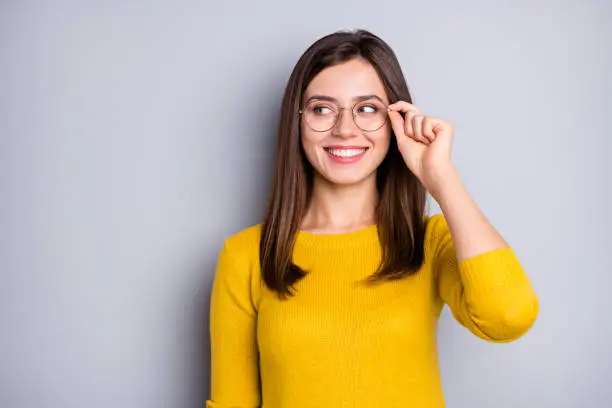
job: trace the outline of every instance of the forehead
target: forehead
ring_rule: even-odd
[[[307,88],[304,97],[306,99],[313,95],[327,95],[338,99],[347,103],[351,101],[354,97],[362,95],[378,95],[383,101],[387,102],[387,96],[383,85],[376,71],[372,65],[363,59],[353,59],[353,60],[326,68],[314,77]]]

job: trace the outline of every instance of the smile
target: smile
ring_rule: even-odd
[[[337,147],[328,147],[324,148],[330,158],[334,161],[338,163],[347,164],[355,163],[365,154],[369,147]]]

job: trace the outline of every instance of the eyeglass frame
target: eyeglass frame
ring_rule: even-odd
[[[308,121],[304,119],[304,121],[309,128],[315,132],[320,132],[318,133],[326,132],[334,128],[338,123],[340,119],[343,110],[348,110],[349,108],[345,107],[341,107],[330,101],[325,102],[331,103],[337,107],[338,111],[335,116],[335,119],[333,123],[328,129],[324,130],[316,130],[312,128]],[[361,100],[355,102],[350,109],[352,115],[353,121],[358,128],[365,132],[374,132],[379,130],[387,123],[388,119],[387,115],[385,115],[384,120],[381,125],[377,128],[373,130],[366,130],[361,127],[357,122],[356,117],[354,110],[357,104],[367,102],[367,100]],[[304,112],[305,107],[311,103],[307,103],[303,108],[298,110],[299,115],[302,116]],[[389,108],[385,107],[389,112]],[[384,106],[384,103],[381,104]],[[317,102],[316,101],[311,102]]]

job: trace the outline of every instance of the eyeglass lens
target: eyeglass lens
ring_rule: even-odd
[[[387,116],[387,111],[385,106],[380,101],[374,100],[367,100],[356,103],[352,110],[352,116],[357,126],[364,131],[374,131],[380,129],[385,123]],[[339,117],[340,109],[336,104],[326,101],[319,101],[315,100],[310,102],[304,109],[304,119],[309,127],[316,131],[326,131],[331,129],[336,123]]]

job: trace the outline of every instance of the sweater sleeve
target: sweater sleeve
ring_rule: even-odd
[[[458,262],[452,237],[445,217],[441,214],[436,214],[429,221],[430,244],[432,249],[434,273],[439,296],[443,302],[447,304],[456,320],[480,338],[494,342],[508,342],[518,339],[532,327],[538,314],[538,300],[528,277],[522,267],[513,249],[509,247],[486,252]]]
[[[237,254],[232,251],[227,239],[219,255],[212,288],[210,308],[211,377],[210,399],[206,401],[206,408],[252,408],[259,407],[261,403],[259,376],[259,359],[256,338],[256,323],[257,313],[251,293],[249,261],[243,253]]]

